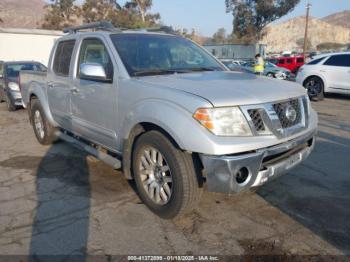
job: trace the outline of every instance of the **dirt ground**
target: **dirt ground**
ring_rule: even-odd
[[[307,255],[350,255],[350,98],[333,96],[313,105],[319,113],[320,127],[316,148],[311,157],[302,165],[290,173],[260,188],[256,191],[233,196],[204,192],[199,209],[186,217],[172,221],[163,220],[152,214],[140,201],[130,184],[123,178],[122,174],[62,142],[50,147],[41,146],[36,141],[25,110],[10,113],[6,111],[5,104],[0,104],[0,255],[25,255],[29,254],[46,255],[175,255],[205,254],[220,255],[268,255],[272,254]]]

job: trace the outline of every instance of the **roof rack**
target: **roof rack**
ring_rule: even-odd
[[[170,26],[162,26],[159,28],[153,28],[145,29],[149,32],[163,32],[169,34],[177,35],[178,33]]]
[[[77,26],[65,28],[63,30],[64,33],[74,34],[75,33],[82,30],[86,30],[90,29],[108,31],[117,32],[121,32],[121,30],[117,28],[116,28],[109,22],[105,21],[101,21],[101,22],[90,23],[79,26]]]

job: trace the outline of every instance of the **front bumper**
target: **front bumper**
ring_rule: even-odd
[[[200,155],[203,164],[207,182],[208,190],[213,192],[228,193],[236,193],[247,190],[253,187],[261,186],[268,181],[288,172],[306,159],[310,154],[314,148],[316,131],[313,132],[285,143],[243,154],[239,154],[223,156]]]

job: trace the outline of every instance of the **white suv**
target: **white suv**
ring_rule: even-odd
[[[297,76],[296,81],[301,84],[308,89],[308,93],[311,99],[316,100],[322,100],[324,97],[324,93],[331,93],[350,94],[350,52],[346,52],[340,53],[325,54],[317,57],[313,60],[307,64],[300,68]]]

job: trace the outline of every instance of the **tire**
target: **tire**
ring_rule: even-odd
[[[49,145],[55,142],[57,139],[56,133],[57,129],[50,124],[46,117],[43,109],[38,99],[32,99],[31,102],[31,117],[33,125],[33,129],[37,139],[40,144],[45,145]]]
[[[7,107],[7,110],[10,112],[16,111],[17,109],[17,108],[8,96],[9,95],[5,94],[5,99]]]
[[[308,94],[311,100],[316,101],[320,101],[324,99],[324,84],[321,78],[317,77],[318,76],[314,76],[309,78],[304,82],[304,87],[308,90]]]
[[[198,170],[196,167],[194,159],[191,154],[186,153],[176,148],[173,144],[165,135],[158,131],[149,131],[139,137],[135,143],[133,153],[133,176],[135,180],[138,193],[141,199],[150,210],[159,216],[165,219],[172,219],[176,217],[181,216],[193,210],[199,202],[202,190],[199,185]],[[149,167],[150,172],[146,170],[145,160]],[[154,156],[154,150],[158,152]],[[148,151],[148,157],[145,157]]]
[[[275,78],[275,75],[272,73],[270,72],[265,75],[270,78]]]

